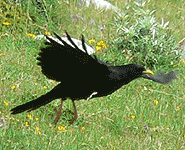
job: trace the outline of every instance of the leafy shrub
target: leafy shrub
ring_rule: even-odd
[[[181,53],[177,48],[178,48],[174,38],[171,32],[172,32],[168,26],[169,22],[165,23],[163,19],[161,24],[157,23],[154,14],[155,10],[151,11],[146,9],[141,5],[135,2],[135,5],[131,8],[127,6],[126,12],[120,15],[116,15],[114,24],[117,30],[118,37],[111,41],[111,45],[114,45],[114,50],[116,49],[122,52],[126,59],[130,62],[139,63],[148,67],[153,68],[157,66],[167,65],[171,66],[177,62],[180,59]]]

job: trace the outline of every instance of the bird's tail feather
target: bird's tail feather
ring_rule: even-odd
[[[16,114],[21,113],[27,110],[27,111],[31,111],[36,109],[51,102],[53,99],[49,99],[44,95],[42,95],[42,96],[36,99],[26,103],[18,106],[10,110],[12,111],[11,114]]]
[[[36,109],[40,107],[49,103],[55,99],[60,98],[58,95],[58,97],[56,96],[57,94],[58,89],[57,91],[56,86],[54,89],[44,95],[43,95],[36,99],[21,105],[14,107],[16,108],[11,109],[11,114],[16,114],[21,113],[27,110],[27,111],[31,111]]]

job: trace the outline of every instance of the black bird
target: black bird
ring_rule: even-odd
[[[59,40],[64,44],[62,45],[47,36],[45,37],[51,42],[46,42],[46,47],[42,48],[38,58],[39,62],[38,63],[42,68],[42,72],[47,78],[61,82],[49,92],[43,95],[36,99],[11,109],[11,114],[16,114],[21,113],[25,111],[31,111],[49,103],[55,99],[61,98],[61,105],[54,123],[58,122],[62,114],[62,108],[63,102],[69,97],[72,101],[74,109],[74,117],[72,120],[73,123],[77,118],[77,112],[74,100],[86,99],[90,99],[90,98],[106,96],[113,93],[124,85],[128,83],[137,78],[142,77],[162,84],[166,84],[170,82],[176,78],[177,72],[172,71],[168,74],[160,73],[154,77],[152,71],[146,70],[143,66],[136,64],[132,64],[117,66],[110,66],[98,59],[94,56],[90,56],[86,50],[84,37],[82,35],[82,46],[85,52],[79,49],[74,43],[66,31],[67,38],[71,42],[72,46],[68,44],[63,40],[55,33],[54,33],[58,40]]]

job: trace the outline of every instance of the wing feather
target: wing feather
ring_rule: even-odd
[[[77,79],[81,80],[84,74],[89,77],[92,77],[96,75],[101,74],[102,76],[107,74],[108,72],[107,65],[101,61],[97,59],[96,59],[88,54],[85,45],[85,41],[83,37],[82,38],[82,45],[85,52],[84,52],[78,48],[66,31],[67,37],[68,39],[73,46],[72,46],[68,44],[58,36],[55,32],[55,35],[59,41],[60,40],[63,44],[63,45],[58,43],[54,40],[50,38],[47,35],[46,37],[50,42],[51,43],[47,43],[47,47],[41,48],[41,52],[39,53],[39,57],[36,59],[40,62],[37,63],[42,67],[42,72],[45,76],[49,78],[57,81],[61,81],[66,79],[77,80]]]

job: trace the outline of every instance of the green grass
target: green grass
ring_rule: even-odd
[[[38,11],[30,1],[25,1],[24,6],[19,7],[12,4],[1,3],[2,8],[0,14],[0,32],[0,95],[0,117],[5,119],[5,127],[0,127],[0,136],[2,137],[0,143],[0,149],[60,149],[68,150],[69,149],[78,149],[82,150],[93,149],[113,149],[117,150],[124,149],[185,149],[185,130],[184,132],[185,108],[184,75],[185,71],[183,62],[175,64],[179,73],[178,78],[168,85],[162,85],[143,79],[138,79],[123,87],[114,93],[108,96],[99,98],[95,98],[88,101],[82,100],[76,102],[77,109],[79,114],[78,120],[72,125],[66,120],[73,116],[68,112],[73,109],[70,99],[65,101],[63,109],[64,113],[61,120],[56,126],[53,124],[56,114],[53,110],[56,106],[58,108],[60,104],[60,100],[56,100],[47,105],[29,113],[24,113],[16,115],[10,115],[10,109],[38,97],[52,89],[58,82],[48,80],[41,72],[41,68],[37,65],[36,57],[39,51],[39,47],[43,46],[43,41],[38,41],[33,38],[27,36],[28,33],[36,34],[44,34],[45,31],[56,32],[62,35],[65,29],[73,37],[80,38],[83,33],[87,41],[93,38],[97,41],[101,40],[105,41],[112,38],[116,30],[112,25],[114,15],[113,11],[105,11],[94,9],[93,6],[83,9],[76,6],[76,2],[72,1],[68,3],[60,1],[60,5],[53,2],[46,1],[48,20],[42,15],[38,13]],[[151,0],[146,7],[150,9],[157,9],[156,15],[160,21],[162,17],[167,21],[170,20],[170,26],[174,31],[177,41],[184,37],[184,22],[182,18],[185,14],[183,1],[177,1],[175,6],[171,0],[166,6],[164,1]],[[85,22],[79,19],[77,22],[71,22],[69,15],[77,14],[85,18]],[[88,24],[91,19],[96,20],[96,25],[90,25]],[[98,24],[104,26],[105,30],[101,32],[98,28]],[[11,22],[11,26],[3,25],[3,22]],[[120,1],[116,1],[118,6],[125,6]],[[105,61],[104,52],[98,52]],[[158,101],[157,106],[154,102],[154,99]],[[42,88],[47,85],[47,89]],[[31,119],[27,116],[31,114]],[[97,45],[92,44],[93,48]],[[14,90],[11,86],[15,86]],[[178,17],[179,13],[182,16]],[[25,125],[28,121],[28,126]],[[178,9],[178,12],[174,7]]]

